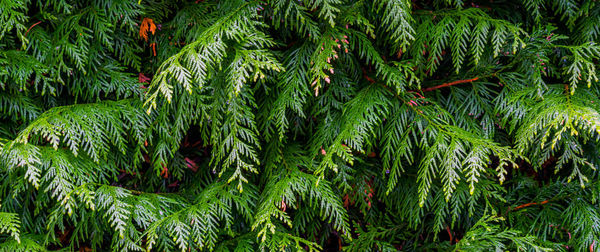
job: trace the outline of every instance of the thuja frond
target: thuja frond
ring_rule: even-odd
[[[5,252],[15,251],[16,252],[25,252],[29,251],[38,252],[42,252],[47,251],[46,247],[42,245],[44,241],[42,235],[23,235],[20,240],[21,241],[13,240],[5,241],[0,243],[0,251]]]
[[[21,242],[20,237],[20,225],[21,225],[18,214],[12,213],[0,212],[0,233],[10,234],[9,235],[15,240],[19,243]]]
[[[0,65],[4,70],[0,70],[0,88],[5,88],[10,83],[15,83],[19,90],[27,90],[29,85],[28,81],[30,76],[34,75],[32,81],[35,85],[36,89],[40,89],[45,91],[45,88],[47,84],[48,78],[44,75],[48,73],[48,68],[43,64],[33,57],[21,51],[3,51],[0,55]],[[40,83],[44,86],[39,87]]]
[[[84,152],[97,162],[101,159],[107,159],[111,147],[115,147],[123,154],[126,150],[127,137],[138,145],[144,141],[144,134],[142,130],[149,123],[147,118],[139,108],[135,108],[136,100],[125,100],[117,102],[108,101],[90,104],[82,104],[56,107],[42,114],[21,131],[15,140],[15,143],[32,144],[42,144],[47,143],[55,149],[64,145],[77,156],[80,151]],[[95,134],[86,134],[86,132],[95,132]]]
[[[270,110],[267,119],[264,123],[271,135],[271,131],[276,129],[277,134],[281,140],[289,127],[290,122],[288,109],[302,117],[306,117],[302,109],[310,92],[306,84],[309,80],[305,73],[309,65],[308,60],[312,51],[308,44],[303,44],[291,52],[284,60],[285,67],[286,71],[279,75],[278,83],[281,89],[272,105],[273,106]]]
[[[405,51],[410,42],[414,39],[414,35],[415,31],[413,25],[414,20],[411,14],[411,6],[409,1],[402,0],[394,1],[383,0],[381,1],[375,1],[378,10],[381,14],[383,24],[386,28],[386,32],[390,32],[390,37],[394,43],[392,44],[398,43],[401,50]]]
[[[545,99],[530,108],[530,114],[523,121],[523,126],[516,130],[517,148],[521,153],[528,154],[531,160],[539,160],[534,164],[538,169],[550,156],[559,155],[556,168],[556,172],[570,162],[574,165],[569,179],[578,178],[582,187],[588,179],[582,169],[588,168],[594,170],[596,166],[584,158],[584,149],[583,144],[598,138],[600,117],[593,102],[599,102],[592,94],[582,94],[578,96],[565,95],[557,92],[552,95],[547,95]],[[559,85],[556,89],[561,90]]]
[[[0,14],[0,23],[4,25],[0,29],[0,40],[8,33],[13,31],[13,29],[16,31],[17,35],[22,42],[22,47],[25,48],[27,41],[25,34],[26,28],[24,24],[27,20],[27,17],[25,13],[27,9],[25,4],[29,1],[15,1],[3,0],[0,4],[0,10],[2,14]]]
[[[341,231],[345,237],[349,234],[348,218],[343,210],[340,200],[336,198],[330,184],[326,181],[319,182],[317,176],[300,171],[298,167],[306,167],[312,164],[305,156],[298,155],[304,152],[295,146],[291,146],[286,148],[283,152],[283,159],[280,161],[282,166],[279,173],[274,173],[266,186],[260,199],[252,229],[258,231],[258,237],[263,241],[275,234],[280,225],[292,226],[292,221],[285,210],[289,207],[291,209],[296,209],[305,204],[315,209],[323,219],[332,224],[335,229]]]
[[[154,77],[152,83],[149,88],[153,90],[147,97],[146,105],[151,109],[156,108],[156,100],[159,94],[163,96],[169,102],[172,96],[172,88],[171,77],[173,78],[184,87],[186,91],[191,92],[193,82],[200,88],[205,85],[207,77],[218,67],[225,56],[226,43],[224,39],[232,39],[239,43],[248,38],[247,44],[260,47],[267,47],[273,44],[265,34],[260,31],[257,21],[256,4],[252,2],[248,3],[244,2],[239,5],[202,32],[197,40],[190,44],[185,46],[180,52],[170,58],[161,65],[158,75]],[[256,59],[258,63],[261,59]]]
[[[578,83],[585,80],[588,88],[591,86],[592,82],[598,82],[599,80],[595,73],[595,66],[594,61],[600,59],[600,46],[595,45],[592,41],[587,44],[578,46],[570,46],[560,47],[569,51],[573,55],[569,57],[564,57],[573,61],[569,65],[564,68],[564,74],[568,76],[570,86],[571,94],[574,93]]]
[[[383,140],[386,146],[383,150],[384,160],[384,167],[390,175],[387,192],[390,192],[395,186],[399,177],[404,170],[404,161],[410,165],[417,162],[412,154],[413,149],[422,149],[424,154],[419,164],[419,171],[417,177],[419,184],[419,192],[420,206],[424,204],[434,178],[439,177],[442,181],[446,201],[448,201],[460,180],[463,173],[469,185],[470,193],[474,193],[479,177],[485,173],[490,163],[490,156],[494,155],[498,157],[501,162],[496,167],[500,181],[504,181],[506,172],[505,165],[514,164],[515,158],[519,157],[515,150],[506,146],[501,146],[489,139],[479,137],[473,133],[454,125],[454,121],[448,112],[435,105],[420,105],[412,99],[409,104],[397,103],[393,117],[388,119],[384,128]],[[418,101],[422,104],[426,102]]]
[[[286,27],[290,27],[302,35],[309,35],[314,38],[318,38],[320,34],[320,30],[316,21],[312,19],[311,15],[309,13],[309,8],[301,3],[300,1],[274,0],[268,2],[273,5],[273,14],[274,18],[272,19],[273,25],[277,30],[281,26]],[[279,21],[283,19],[283,22]]]
[[[396,230],[392,228],[390,229],[386,229],[381,227],[369,226],[368,225],[367,230],[359,229],[358,232],[359,234],[358,239],[353,240],[349,246],[345,248],[348,251],[396,251],[396,249],[391,242],[385,241],[393,236]]]
[[[246,216],[250,216],[254,207],[253,200],[257,197],[256,192],[249,188],[242,194],[225,183],[216,183],[207,188],[204,188],[191,204],[183,206],[180,210],[171,213],[152,223],[147,229],[143,236],[147,238],[146,249],[151,250],[156,244],[162,247],[172,242],[178,248],[183,252],[191,248],[202,249],[211,249],[215,247],[216,242],[220,235],[219,228],[225,228],[230,230],[234,222],[233,217],[235,213],[242,213]],[[164,235],[171,240],[164,240]],[[247,219],[244,221],[249,221],[252,219]]]
[[[0,104],[2,108],[1,110],[5,118],[11,120],[12,122],[23,121],[31,121],[38,117],[41,113],[40,104],[35,100],[28,96],[20,94],[11,94],[2,93],[0,96]]]
[[[335,19],[338,12],[340,11],[337,5],[343,2],[340,0],[307,0],[303,1],[306,5],[313,9],[318,8],[318,17],[324,19],[331,27],[335,26]]]
[[[368,140],[373,134],[374,128],[378,126],[389,113],[386,109],[390,103],[389,97],[392,95],[386,89],[379,85],[374,85],[365,89],[352,100],[348,102],[344,110],[343,118],[345,123],[341,126],[341,130],[329,148],[325,149],[327,153],[316,172],[318,174],[322,174],[327,169],[338,170],[335,164],[332,159],[336,156],[351,164],[353,164],[352,151],[364,152],[364,145],[370,140]]]
[[[549,248],[545,248],[534,236],[523,236],[519,230],[503,229],[496,223],[504,220],[500,217],[488,216],[484,216],[466,233],[464,238],[456,245],[454,251],[472,250],[505,249],[512,247],[518,250],[527,248],[536,251],[553,251]]]
[[[495,58],[500,53],[500,49],[505,47],[512,48],[513,53],[518,49],[526,45],[522,37],[526,34],[521,28],[507,21],[492,18],[479,8],[470,8],[461,10],[442,11],[434,13],[424,13],[419,16],[422,20],[416,31],[417,35],[409,50],[421,72],[430,75],[436,71],[446,52],[446,48],[450,47],[454,68],[458,73],[466,59],[466,49],[470,52],[472,65],[477,66],[483,56],[484,50],[489,46],[493,47],[491,52]]]

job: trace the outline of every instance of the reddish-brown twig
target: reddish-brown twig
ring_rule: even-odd
[[[459,80],[447,83],[443,83],[443,84],[427,88],[420,90],[423,92],[427,92],[435,90],[441,88],[455,85],[465,83],[476,81],[480,78],[478,77],[474,77],[476,78],[461,80]]]
[[[446,230],[449,236],[450,243],[452,243],[453,237],[452,233],[449,227],[450,226],[446,226]]]
[[[43,21],[39,21],[30,26],[28,30],[26,32],[24,36],[27,36],[28,32],[30,32],[31,29],[42,22]]]
[[[542,205],[550,202],[547,200],[545,200],[541,202],[532,202],[520,205],[512,209],[513,211],[516,210],[530,206],[535,205]]]

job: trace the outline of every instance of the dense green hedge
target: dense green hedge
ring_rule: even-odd
[[[595,251],[600,247],[599,195],[600,93],[596,71],[600,57],[600,3],[594,0],[487,0],[468,2],[457,0],[265,0],[261,1],[225,0],[0,0],[0,251],[90,250],[105,251],[214,251],[338,250],[357,251],[425,251],[556,250]]]

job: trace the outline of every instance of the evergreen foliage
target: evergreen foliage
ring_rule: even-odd
[[[299,251],[448,251],[600,251],[600,85],[596,69],[600,63],[600,3],[594,0],[496,0],[492,1],[424,0],[197,0],[0,0],[0,251]]]

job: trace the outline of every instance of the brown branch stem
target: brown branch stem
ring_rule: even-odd
[[[523,204],[516,207],[512,209],[513,211],[530,206],[535,205],[541,205],[549,203],[549,201],[547,200],[540,202],[532,202]]]
[[[35,23],[29,27],[29,28],[24,35],[24,36],[28,36],[27,35],[31,30],[31,29],[42,22],[43,21],[39,21]]]
[[[423,92],[427,92],[435,90],[442,88],[460,84],[464,83],[468,83],[479,80],[479,77],[473,77],[475,78],[461,80],[457,80],[452,82],[445,83],[435,86],[426,88],[421,90]]]

